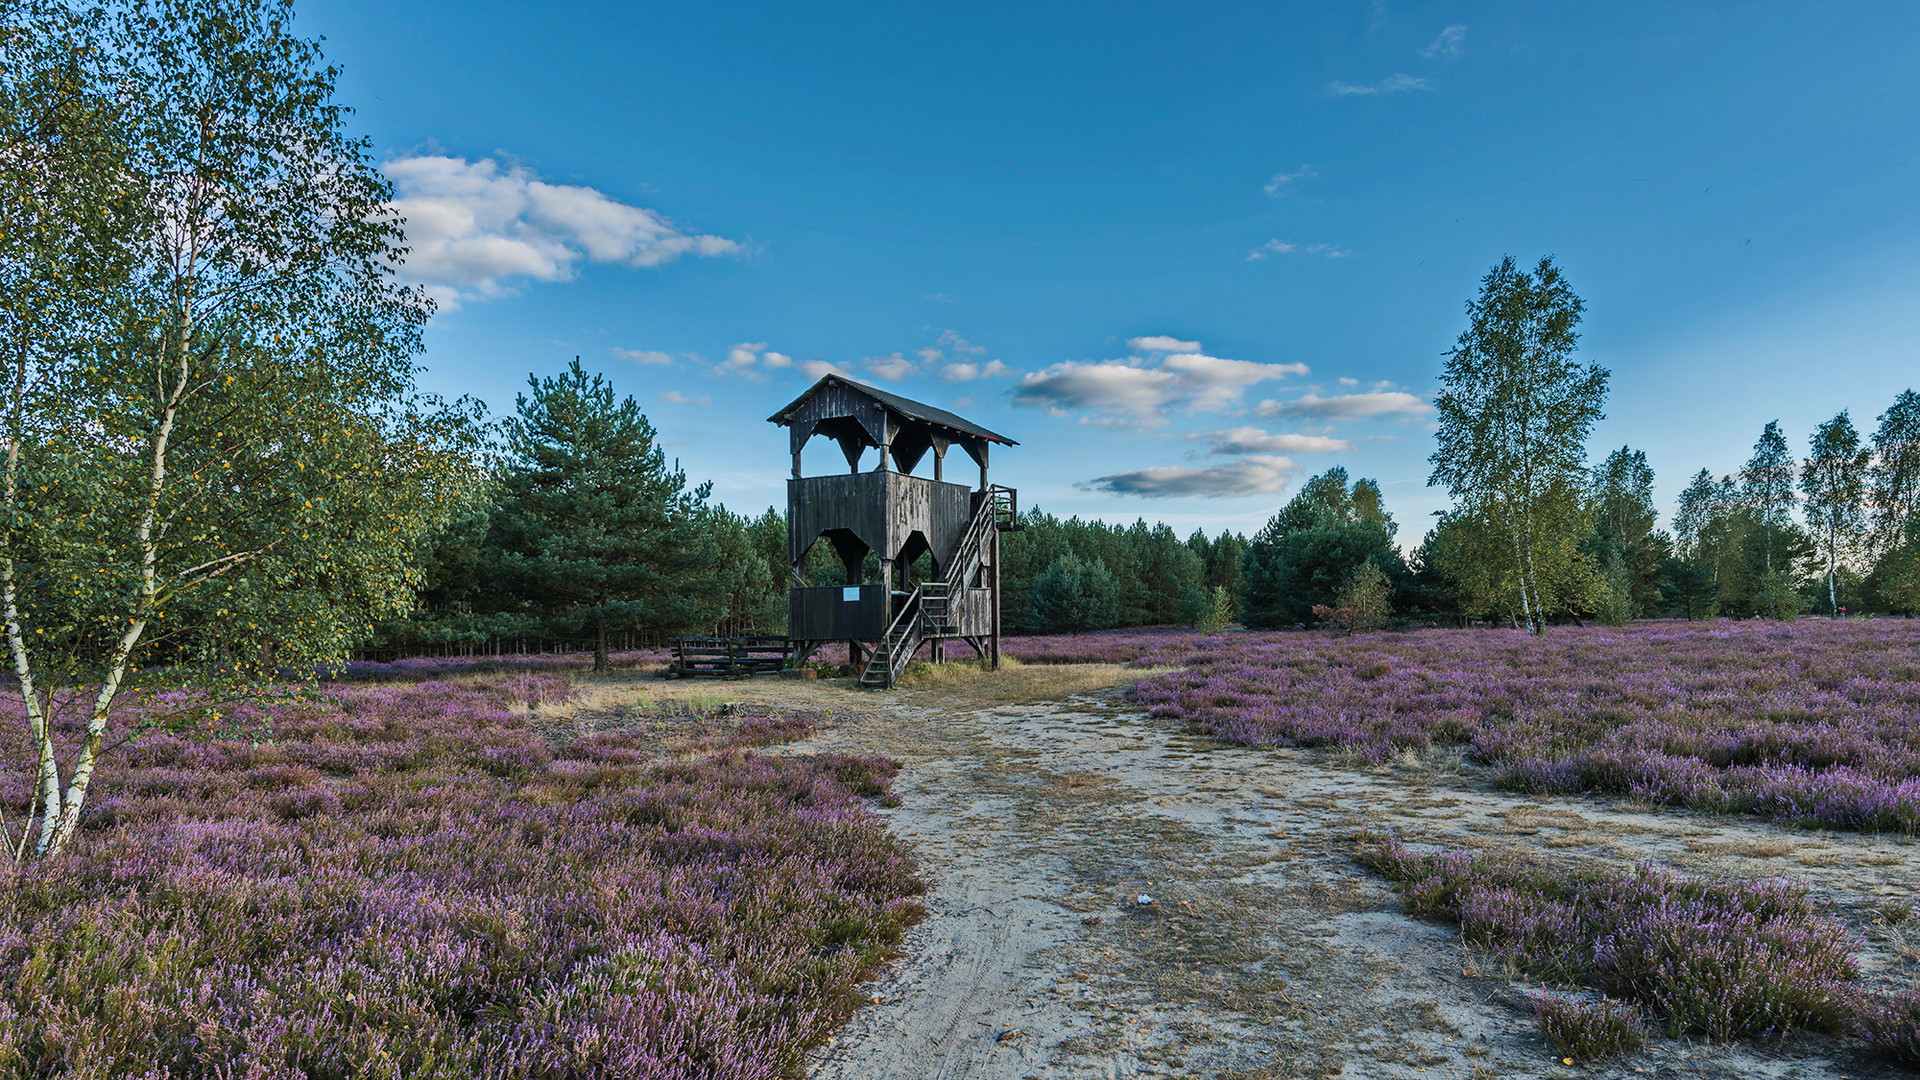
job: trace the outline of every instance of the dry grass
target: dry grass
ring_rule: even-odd
[[[1695,852],[1712,855],[1726,855],[1756,858],[1775,858],[1791,853],[1798,845],[1791,840],[1775,837],[1765,837],[1728,841],[1699,839],[1690,837],[1682,840],[1686,847]]]
[[[1117,664],[1026,665],[1003,655],[1001,671],[988,670],[979,660],[950,661],[942,664],[919,664],[911,665],[900,681],[901,690],[938,694],[941,699],[962,706],[986,706],[1047,701],[1061,701],[1083,693],[1125,686],[1164,671],[1150,668],[1130,668]]]

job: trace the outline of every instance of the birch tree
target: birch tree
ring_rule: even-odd
[[[1758,527],[1764,531],[1764,570],[1770,574],[1774,572],[1774,534],[1791,522],[1792,509],[1797,501],[1795,493],[1795,462],[1776,419],[1768,422],[1753,449],[1753,453],[1741,473],[1741,497]]]
[[[469,478],[457,449],[472,417],[413,395],[413,358],[430,304],[393,277],[405,252],[389,189],[332,98],[335,76],[312,43],[293,36],[287,0],[129,0],[87,19],[9,4],[4,10],[5,168],[0,170],[0,215],[41,224],[26,240],[8,230],[2,296],[7,344],[4,483],[0,485],[0,605],[38,782],[22,819],[6,821],[5,848],[17,859],[57,855],[74,837],[101,754],[151,728],[217,720],[235,693],[342,655],[376,615],[403,607],[412,596],[411,545],[454,505]],[[188,684],[193,705],[164,707],[161,690]]]
[[[1504,602],[1530,633],[1542,633],[1547,612],[1580,596],[1591,578],[1578,547],[1587,530],[1585,441],[1602,415],[1608,372],[1573,360],[1584,305],[1550,258],[1543,258],[1530,274],[1508,256],[1485,276],[1479,296],[1467,304],[1469,325],[1448,355],[1435,405],[1440,419],[1430,485],[1446,485],[1459,506],[1459,526],[1491,534],[1461,547],[1483,562],[1471,579],[1482,583],[1477,605],[1486,610]]]
[[[1810,454],[1800,470],[1807,524],[1825,565],[1830,614],[1839,614],[1836,579],[1840,564],[1857,550],[1865,529],[1865,501],[1870,453],[1864,448],[1846,410],[1820,426],[1810,440]]]

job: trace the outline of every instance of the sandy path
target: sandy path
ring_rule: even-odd
[[[1593,799],[1535,800],[1487,789],[1471,772],[1410,758],[1391,767],[1355,767],[1323,752],[1259,750],[1215,744],[1143,715],[1111,687],[1052,701],[996,704],[962,688],[878,695],[773,680],[726,685],[728,697],[833,709],[820,734],[783,751],[883,753],[901,761],[900,808],[882,811],[925,863],[930,917],[911,932],[903,958],[867,988],[873,998],[814,1059],[811,1075],[822,1080],[1004,1080],[1151,1076],[1272,1080],[1299,1077],[1711,1077],[1856,1078],[1892,1075],[1851,1045],[1805,1037],[1784,1048],[1668,1041],[1599,1068],[1565,1067],[1539,1040],[1524,985],[1466,953],[1450,928],[1408,919],[1385,883],[1352,863],[1353,840],[1363,828],[1390,828],[1410,841],[1451,846],[1518,847],[1623,865],[1651,859],[1697,873],[1754,877],[1785,873],[1814,885],[1863,935],[1868,976],[1880,982],[1920,979],[1920,926],[1875,921],[1880,907],[1920,896],[1920,844],[1898,838],[1819,833]]]
[[[1830,893],[1857,924],[1870,923],[1879,896],[1920,896],[1920,846],[1891,839],[1807,832],[1681,813],[1633,812],[1600,800],[1537,801],[1492,791],[1412,763],[1401,769],[1337,768],[1322,753],[1226,748],[1146,717],[1107,691],[1065,702],[957,710],[931,706],[932,694],[911,695],[840,723],[796,748],[890,753],[904,763],[893,827],[915,845],[934,879],[929,920],[913,933],[906,958],[870,987],[880,1003],[863,1010],[816,1059],[814,1077],[825,1078],[1282,1077],[1764,1076],[1857,1078],[1882,1072],[1848,1047],[1806,1039],[1787,1050],[1668,1041],[1602,1069],[1569,1068],[1550,1056],[1537,1035],[1522,987],[1471,962],[1450,929],[1407,919],[1384,884],[1351,863],[1352,837],[1360,828],[1390,824],[1409,840],[1460,845],[1522,844],[1622,862],[1653,858],[1697,872],[1761,875],[1788,871]],[[1869,947],[1869,969],[1912,976],[1920,966],[1893,954],[1902,941],[1881,939]]]

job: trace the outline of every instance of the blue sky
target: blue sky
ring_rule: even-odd
[[[1779,418],[1796,445],[1841,407],[1864,429],[1920,372],[1920,5],[1908,3],[1502,3],[782,5],[306,1],[300,24],[344,70],[340,93],[396,181],[414,228],[415,270],[446,303],[429,330],[425,385],[509,411],[529,372],[551,374],[576,355],[641,401],[674,454],[731,506],[752,512],[783,499],[786,437],[763,419],[829,368],[962,413],[1023,443],[995,460],[996,478],[1053,513],[1253,531],[1310,475],[1336,464],[1379,480],[1410,541],[1446,498],[1428,487],[1429,396],[1480,276],[1504,254],[1555,257],[1589,305],[1581,356],[1613,371],[1613,394],[1592,446],[1646,449],[1667,502],[1696,469],[1738,467],[1766,421]]]

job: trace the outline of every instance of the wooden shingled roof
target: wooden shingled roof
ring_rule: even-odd
[[[950,412],[830,373],[768,419],[772,423],[783,426],[790,426],[809,400],[827,388],[834,387],[869,398],[886,409],[906,419],[937,427],[947,428],[960,436],[1008,445],[1018,445],[1016,441],[992,431]]]

